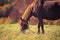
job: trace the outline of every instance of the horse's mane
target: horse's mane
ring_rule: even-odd
[[[23,14],[22,19],[25,20],[27,19],[30,13],[32,8],[31,4],[29,5],[28,6]]]

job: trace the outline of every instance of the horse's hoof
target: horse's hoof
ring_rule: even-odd
[[[41,32],[44,34],[45,34],[45,32]]]
[[[40,34],[40,32],[37,33]]]

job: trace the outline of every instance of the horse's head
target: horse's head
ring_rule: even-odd
[[[28,23],[24,20],[21,18],[20,17],[21,21],[20,22],[21,26],[21,30],[22,32],[26,31],[27,28],[28,30]]]

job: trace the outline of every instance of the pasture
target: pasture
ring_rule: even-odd
[[[37,32],[37,25],[29,25],[29,29],[31,30],[26,30],[25,34],[20,31],[20,25],[18,24],[0,24],[0,40],[60,40],[60,26],[52,25],[44,25],[45,33],[46,34],[42,34],[42,31],[39,35]]]

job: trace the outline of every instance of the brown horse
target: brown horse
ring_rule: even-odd
[[[40,33],[40,25],[42,29],[42,33],[44,33],[44,25],[43,25],[44,23],[43,23],[43,19],[47,19],[47,20],[55,20],[60,18],[60,5],[59,4],[60,2],[56,2],[56,1],[45,1],[43,5],[43,8],[42,8],[42,5],[40,5],[41,3],[39,4],[39,6],[35,7],[35,9],[34,9],[34,5],[33,5],[34,3],[30,4],[25,11],[21,19],[21,28],[22,28],[23,33],[28,28],[28,21],[30,19],[31,16],[34,16],[38,18],[39,22],[38,22],[38,33]],[[43,10],[42,10],[43,9]],[[35,11],[34,11],[35,10]]]

